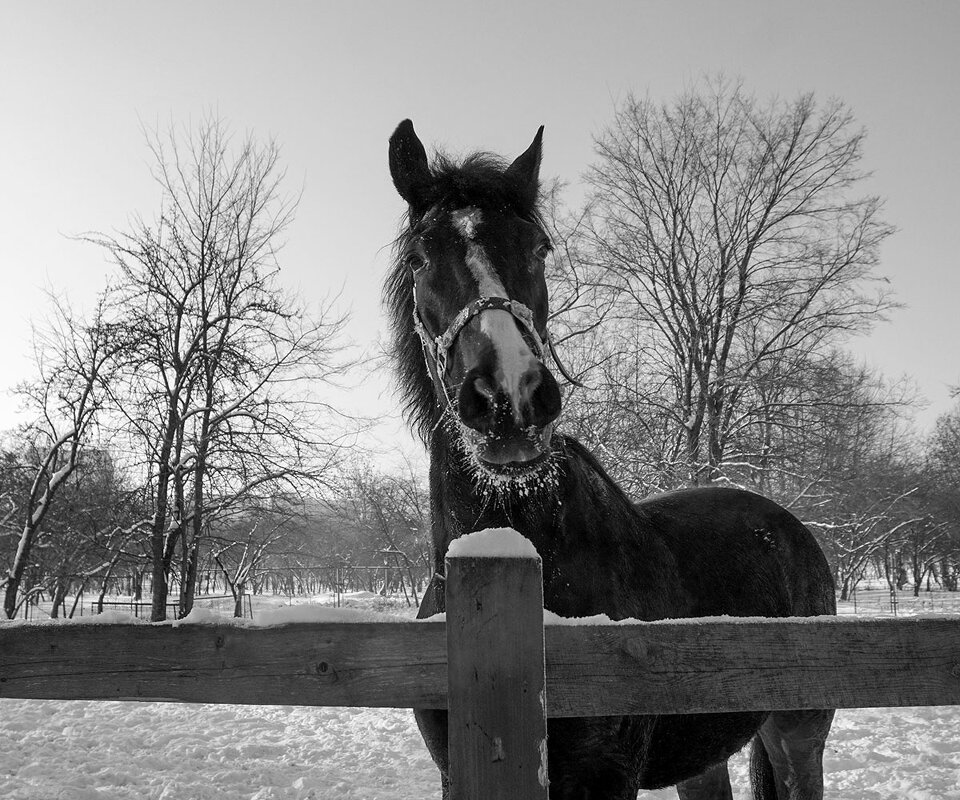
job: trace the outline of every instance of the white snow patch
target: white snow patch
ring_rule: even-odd
[[[539,559],[539,555],[531,542],[512,528],[491,528],[467,534],[452,541],[447,552],[447,558],[466,557],[532,558]]]
[[[545,609],[544,612],[544,625],[568,626],[581,625],[612,625],[637,622],[637,620],[631,619],[619,621],[613,621],[607,614],[601,614],[584,617],[564,617]]]
[[[212,609],[206,608],[195,607],[187,615],[181,619],[175,620],[171,623],[172,627],[177,627],[187,624],[220,624],[225,621],[223,615]]]
[[[0,699],[0,796],[7,800],[43,800],[47,798],[115,800],[267,800],[440,800],[440,777],[429,756],[409,710],[117,702],[22,700]],[[848,800],[879,800],[889,798],[960,800],[960,715],[954,707],[841,710],[838,714],[824,756],[826,796]],[[747,750],[729,759],[735,800],[750,799]],[[676,789],[641,792],[637,800],[677,800]]]
[[[298,603],[258,610],[254,619],[246,619],[226,618],[214,611],[205,609],[194,609],[186,618],[172,622],[173,628],[185,624],[217,624],[223,626],[250,628],[269,627],[294,623],[338,623],[410,621],[407,616],[396,616],[372,609],[333,607],[316,603]]]
[[[538,768],[538,781],[542,787],[546,787],[549,785],[548,774],[548,751],[546,738],[542,738],[539,743],[540,764]]]
[[[256,621],[256,627],[277,625],[291,623],[340,623],[363,622],[390,622],[399,620],[388,614],[371,610],[348,608],[332,608],[328,606],[301,604],[260,612]]]
[[[72,702],[0,699],[0,798],[8,800],[262,800],[440,800],[440,777],[426,750],[409,710],[76,701]]]
[[[145,625],[150,624],[148,620],[138,617],[131,613],[115,610],[109,610],[99,614],[72,618],[66,617],[51,618],[47,617],[39,617],[31,620],[19,619],[12,620],[0,619],[0,626],[14,627],[27,626],[31,627],[42,626],[46,627],[55,626],[97,625],[110,624],[138,624]]]
[[[123,624],[149,625],[175,628],[188,625],[214,625],[231,628],[252,628],[269,627],[294,623],[412,622],[411,615],[417,609],[409,608],[392,612],[373,608],[365,597],[361,597],[358,607],[333,607],[322,602],[299,602],[295,600],[292,604],[271,605],[258,602],[254,619],[230,617],[215,609],[195,607],[185,618],[154,623],[143,617],[138,617],[129,612],[109,610],[102,613],[71,618],[58,618],[40,617],[30,620],[18,619],[14,620],[0,619],[0,627],[44,627]],[[359,596],[379,597],[371,592],[357,592],[342,595],[346,604]]]

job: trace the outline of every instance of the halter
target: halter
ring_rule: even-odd
[[[547,331],[541,336],[535,325],[532,310],[518,300],[495,296],[481,296],[463,308],[443,333],[435,337],[431,337],[420,315],[414,287],[413,298],[413,324],[421,342],[428,371],[434,381],[440,388],[448,408],[453,406],[444,379],[447,370],[449,353],[457,337],[469,321],[475,316],[486,310],[494,309],[507,311],[521,324],[533,343],[536,358],[543,363],[545,350],[548,349],[563,377],[576,386],[584,385],[570,376],[559,360]]]

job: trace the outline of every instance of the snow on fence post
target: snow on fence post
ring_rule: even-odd
[[[547,800],[546,708],[542,576],[542,561],[531,543],[513,530],[495,529],[462,536],[451,545],[446,558],[446,602],[448,670],[449,800]]]

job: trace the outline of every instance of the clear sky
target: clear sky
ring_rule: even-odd
[[[379,304],[379,287],[403,205],[390,184],[386,161],[387,138],[399,120],[411,116],[423,140],[456,153],[481,148],[512,156],[525,149],[539,124],[546,126],[543,174],[576,183],[593,156],[591,139],[610,120],[615,103],[631,92],[668,100],[706,73],[723,71],[763,97],[809,92],[843,99],[868,131],[865,166],[875,172],[868,189],[887,198],[885,216],[899,231],[884,247],[882,269],[905,308],[851,348],[890,376],[912,375],[930,404],[917,418],[923,428],[951,405],[946,387],[960,383],[960,200],[960,2],[724,0],[720,2],[355,2],[43,2],[12,0],[0,4],[0,391],[26,376],[30,320],[43,312],[45,285],[66,293],[78,304],[89,303],[109,269],[100,252],[67,237],[80,232],[122,230],[133,211],[152,218],[159,200],[141,127],[188,123],[213,109],[237,131],[275,137],[282,146],[289,191],[304,193],[282,257],[283,282],[316,299],[342,290],[342,305],[353,310],[352,337],[367,347],[386,329]],[[357,407],[377,415],[397,412],[385,375],[356,396]],[[0,395],[0,429],[14,423],[14,401]]]

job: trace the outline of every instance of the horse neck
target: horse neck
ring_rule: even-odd
[[[451,433],[441,425],[436,428],[430,442],[430,496],[434,553],[438,568],[442,568],[443,558],[451,541],[462,534],[493,527],[512,527],[538,544],[538,540],[556,529],[556,513],[559,506],[558,487],[546,488],[520,498],[500,496],[479,487],[475,478],[451,438]]]
[[[550,557],[561,557],[568,551],[578,553],[593,543],[606,543],[610,535],[624,537],[641,544],[655,534],[631,502],[616,486],[589,452],[574,440],[558,434],[554,439],[557,455],[555,480],[521,494],[496,494],[478,487],[475,478],[452,440],[453,433],[439,425],[431,440],[430,492],[434,552],[439,568],[450,542],[462,534],[493,527],[511,527],[532,541],[546,562]],[[616,530],[609,530],[612,519],[617,521]]]
[[[444,558],[451,541],[462,534],[491,527],[512,527],[531,541],[542,558],[545,604],[549,609],[565,616],[585,616],[604,612],[615,618],[633,617],[651,619],[670,616],[670,610],[681,607],[673,557],[657,529],[645,512],[637,510],[586,450],[574,440],[561,436],[554,442],[560,451],[556,487],[514,499],[489,497],[480,491],[445,433],[438,429],[431,443],[431,515],[436,572],[444,574]]]

